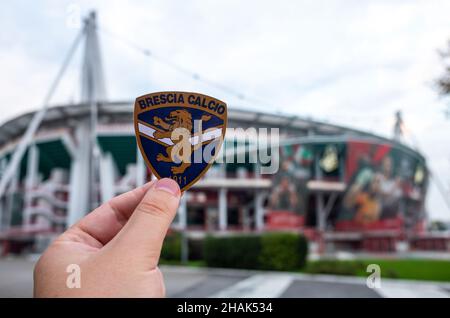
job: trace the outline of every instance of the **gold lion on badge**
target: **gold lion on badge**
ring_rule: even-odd
[[[164,119],[154,116],[153,120],[155,125],[160,127],[165,131],[156,131],[153,136],[157,139],[168,138],[175,144],[178,139],[174,140],[172,134],[174,130],[178,128],[182,128],[186,129],[190,133],[192,131],[193,123],[191,114],[185,110],[176,110],[169,113],[169,116]],[[171,154],[172,150],[175,145],[171,145],[166,147],[166,155],[159,153],[156,158],[157,161],[167,162],[170,163],[174,163]],[[184,172],[192,163],[182,160],[179,166],[175,166],[171,167],[172,173],[176,174],[180,174]],[[201,146],[201,142],[196,145],[189,147],[190,152],[187,154],[183,154],[183,157],[189,158],[194,150]],[[207,121],[211,119],[211,115],[202,115],[201,120],[203,121]]]

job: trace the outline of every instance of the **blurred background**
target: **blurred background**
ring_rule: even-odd
[[[0,297],[30,297],[33,262],[59,233],[104,201],[153,179],[136,146],[133,122],[133,99],[146,93],[166,90],[195,91],[216,97],[228,103],[228,128],[279,128],[281,146],[270,150],[280,152],[279,172],[267,176],[259,173],[259,163],[215,163],[203,178],[186,193],[164,246],[161,263],[168,283],[168,295],[178,297],[396,297],[450,296],[450,62],[450,23],[448,19],[450,3],[443,1],[327,1],[126,1],[18,1],[2,7],[0,39],[0,108]],[[237,152],[248,152],[253,146],[250,136],[243,133],[226,138],[223,152],[229,160]],[[368,264],[377,264],[381,270],[382,288],[367,287]]]

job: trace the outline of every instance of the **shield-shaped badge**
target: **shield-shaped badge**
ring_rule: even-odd
[[[224,138],[227,122],[227,107],[225,103],[212,97],[197,93],[183,92],[157,92],[138,97],[135,102],[134,117],[135,131],[138,145],[147,165],[157,178],[172,178],[179,184],[181,191],[185,191],[204,175],[218,154]]]

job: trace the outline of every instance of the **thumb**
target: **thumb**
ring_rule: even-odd
[[[172,179],[165,178],[157,181],[147,192],[142,200],[138,205],[126,224],[111,243],[111,247],[120,257],[128,262],[138,262],[138,267],[141,263],[146,269],[153,269],[157,266],[163,242],[167,231],[176,213],[179,204],[181,193],[178,184]]]

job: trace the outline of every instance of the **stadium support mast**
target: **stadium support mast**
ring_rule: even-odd
[[[98,38],[96,18],[96,12],[93,10],[85,20],[85,43],[84,58],[82,67],[81,92],[81,103],[89,103],[102,101],[106,101],[106,93],[104,81],[103,68],[100,47]]]
[[[96,130],[97,122],[97,111],[98,103],[106,100],[106,94],[97,28],[95,11],[90,13],[84,22],[84,26],[72,45],[57,75],[45,97],[41,108],[34,115],[13,154],[0,180],[0,198],[4,195],[15,174],[26,151],[33,139],[41,123],[44,119],[51,100],[80,42],[85,39],[84,59],[82,64],[81,87],[81,103],[90,106],[90,120],[86,122],[81,122],[75,133],[77,141],[77,150],[72,162],[73,166],[71,170],[71,191],[68,222],[69,226],[91,209],[93,204],[97,203],[97,192],[95,186],[97,182],[98,161],[99,149],[98,151]]]
[[[77,128],[76,135],[78,150],[73,160],[74,164],[71,173],[71,195],[69,204],[68,225],[75,223],[79,218],[92,209],[98,204],[98,193],[96,185],[99,183],[99,159],[100,153],[97,141],[97,130],[98,108],[99,103],[106,100],[106,93],[103,74],[103,68],[97,30],[96,14],[93,10],[85,20],[84,28],[85,34],[85,39],[84,58],[82,66],[81,83],[81,103],[89,106],[90,112],[90,118],[89,122],[81,122]]]
[[[82,72],[81,95],[81,102],[89,105],[90,111],[90,143],[89,156],[90,162],[88,163],[89,169],[89,182],[87,187],[82,185],[80,187],[84,189],[89,189],[88,206],[87,212],[97,206],[99,194],[97,186],[99,183],[99,162],[100,152],[97,141],[98,104],[102,101],[105,101],[106,97],[102,62],[97,30],[96,15],[96,11],[91,11],[85,22],[86,37],[85,42],[85,52]]]

